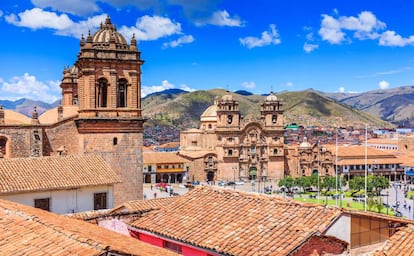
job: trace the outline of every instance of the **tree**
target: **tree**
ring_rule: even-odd
[[[294,179],[290,176],[288,176],[280,180],[278,184],[280,188],[281,187],[283,186],[288,189],[288,191],[291,191],[291,189],[294,185]]]
[[[372,180],[373,188],[375,189],[377,197],[378,196],[379,196],[382,189],[388,188],[390,184],[388,179],[382,176],[377,176],[369,175],[372,176]]]
[[[311,181],[310,177],[306,176],[300,176],[302,177],[297,177],[295,180],[295,185],[302,189],[302,191],[306,190],[304,189],[311,186]]]
[[[367,202],[367,206],[369,211],[371,211],[372,208],[377,205],[376,200],[372,197],[368,197]]]
[[[382,197],[378,196],[376,199],[376,207],[378,211],[379,214],[382,210],[383,210],[384,206],[382,199]]]
[[[365,181],[364,177],[360,176],[356,176],[351,179],[350,179],[348,183],[349,183],[349,188],[354,191],[353,192],[352,194],[354,194],[365,188]]]
[[[324,176],[322,183],[322,187],[326,189],[328,191],[332,190],[331,189],[335,188],[336,184],[336,178],[332,176]]]

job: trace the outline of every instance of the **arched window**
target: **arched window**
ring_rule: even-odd
[[[97,93],[96,97],[97,101],[97,107],[107,107],[107,106],[108,84],[106,79],[102,78],[98,80]]]
[[[127,105],[127,82],[125,79],[121,79],[118,81],[117,90],[117,107],[126,107]]]

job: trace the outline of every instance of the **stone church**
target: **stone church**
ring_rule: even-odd
[[[181,147],[180,154],[193,162],[187,174],[189,180],[212,181],[220,180],[237,181],[256,181],[279,180],[284,177],[284,127],[282,102],[272,93],[262,102],[260,110],[260,119],[243,119],[239,110],[239,104],[229,92],[220,98],[216,98],[215,103],[204,111],[200,119],[201,124],[199,129],[192,129],[181,132],[180,139]]]
[[[61,83],[62,97],[61,105],[44,113],[39,116],[35,108],[31,119],[15,112],[0,108],[0,157],[10,158],[21,157],[39,157],[63,154],[72,155],[81,155],[96,154],[101,156],[121,178],[122,182],[115,185],[114,192],[115,206],[128,200],[141,199],[143,194],[142,189],[142,161],[143,125],[145,121],[141,113],[141,67],[144,63],[137,48],[137,42],[134,35],[129,44],[107,16],[105,21],[94,34],[89,33],[86,38],[82,37],[80,41],[80,50],[77,60],[71,68],[65,68],[63,72],[63,78]]]

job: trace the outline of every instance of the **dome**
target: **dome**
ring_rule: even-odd
[[[267,103],[268,102],[274,102],[278,100],[276,96],[276,95],[273,94],[273,92],[270,92],[270,96],[269,94],[266,98]]]
[[[303,141],[299,146],[299,147],[304,148],[310,148],[311,146],[309,142],[307,142],[307,138],[305,137]]]
[[[3,109],[4,113],[4,123],[7,125],[13,125],[30,124],[31,122],[31,118],[24,115],[15,111]]]
[[[48,110],[39,116],[39,122],[42,124],[53,124],[59,121],[58,107],[54,107],[56,108],[50,109]],[[63,114],[62,118],[64,119],[76,116],[78,115],[78,106],[63,106]]]
[[[111,43],[111,41],[115,43],[118,46],[123,47],[127,47],[128,45],[126,39],[119,33],[118,33],[116,28],[112,23],[109,17],[109,16],[105,19],[105,24],[101,24],[100,28],[92,37],[92,41],[94,45],[107,46]]]
[[[217,105],[211,105],[203,112],[200,118],[201,123],[202,122],[204,121],[212,122],[216,122],[217,120]]]
[[[232,95],[227,92],[227,94],[223,95],[221,99],[221,100],[226,101],[233,101],[233,99]]]

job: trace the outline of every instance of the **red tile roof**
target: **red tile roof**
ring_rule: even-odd
[[[177,154],[177,152],[143,152],[143,163],[146,164],[172,164],[176,163],[176,164],[189,162],[190,161],[186,159]]]
[[[332,220],[341,214],[340,208],[326,208],[320,205],[300,203],[275,197],[242,192],[231,190],[206,187],[202,186],[194,189],[182,196],[176,198],[174,202],[135,221],[130,225],[136,228],[147,231],[196,246],[216,251],[218,253],[236,255],[286,255],[316,232],[324,230]]]
[[[374,255],[377,256],[389,256],[414,255],[414,247],[413,243],[414,235],[414,226],[410,225],[406,227],[402,227],[385,243],[383,247],[379,249]]]
[[[73,188],[79,187],[112,184],[117,183],[121,181],[116,174],[104,160],[100,156],[92,155],[85,156],[73,155],[68,156],[58,156],[31,158],[8,158],[0,159],[0,195],[4,194],[33,191],[50,190]]]
[[[146,212],[154,210],[157,210],[174,202],[175,202],[178,197],[167,197],[163,198],[144,200],[136,200],[128,201],[116,207],[111,210],[110,214],[121,213],[125,212],[127,213],[142,212]]]
[[[61,256],[70,255],[100,255],[107,251],[117,252],[121,254],[150,256],[157,255],[178,255],[174,253],[161,248],[152,246],[127,236],[113,232],[89,223],[69,218],[45,211],[5,200],[0,200],[0,249],[1,255],[57,255]]]

